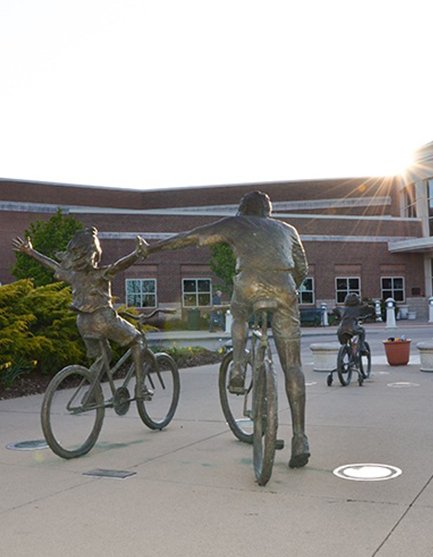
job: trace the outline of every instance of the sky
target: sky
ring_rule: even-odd
[[[411,162],[414,150],[433,140],[432,1],[428,0],[83,0],[0,0],[0,178],[145,189],[344,177],[400,174]]]

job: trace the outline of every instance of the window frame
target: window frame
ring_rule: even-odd
[[[213,290],[212,279],[208,277],[184,277],[181,279],[182,283],[182,308],[203,308],[212,306],[212,298]],[[196,285],[196,288],[194,292],[185,292],[185,281],[195,281]],[[209,281],[209,291],[198,291],[198,281]],[[205,295],[209,294],[209,304],[203,305],[199,304],[199,295]],[[195,304],[185,304],[185,295],[195,295]]]
[[[380,276],[380,282],[381,296],[383,300],[385,300],[390,297],[396,301],[396,302],[401,304],[405,304],[406,300],[406,290],[405,277],[400,275],[393,275],[389,276]],[[391,280],[391,288],[383,288],[383,280]],[[402,288],[395,288],[394,283],[396,279],[402,280]],[[402,300],[397,300],[395,296],[396,291],[402,291]],[[384,293],[386,291],[391,291],[391,296],[385,296]]]
[[[302,305],[314,306],[315,304],[315,282],[314,277],[308,277],[310,276],[306,277],[302,283],[299,288],[299,304]],[[311,293],[312,297],[312,301],[310,302],[303,301],[303,294],[306,293]],[[305,281],[311,281],[311,289],[304,289],[303,291],[303,288]]]
[[[157,279],[148,277],[144,278],[138,277],[132,278],[125,278],[125,303],[127,307],[150,308],[154,308],[158,307],[158,288]],[[140,292],[131,294],[131,295],[136,296],[140,296],[140,300],[142,304],[145,297],[153,296],[154,298],[155,305],[134,305],[128,303],[128,298],[130,294],[128,292],[128,283],[132,282],[141,282],[139,283],[148,282],[154,282],[154,292],[147,293],[142,291],[140,286]]]
[[[352,293],[357,293],[361,299],[361,276],[335,276],[335,299],[337,305],[343,305],[345,300],[339,302],[339,298],[338,294],[341,292],[344,292],[344,299],[347,294]],[[340,280],[347,280],[347,289],[343,290],[337,288],[338,282]],[[359,288],[357,289],[351,289],[349,286],[349,280],[357,280]]]

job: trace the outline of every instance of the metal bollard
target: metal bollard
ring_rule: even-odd
[[[233,320],[232,314],[231,313],[228,309],[225,315],[225,332],[227,333],[231,333],[231,329]]]
[[[327,310],[327,304],[325,303],[321,303],[321,325],[324,326],[329,326]]]
[[[389,298],[385,300],[386,312],[386,328],[396,328],[395,311],[396,303],[394,299],[393,298]]]
[[[383,321],[381,313],[381,304],[380,300],[376,300],[374,301],[375,309],[376,320],[377,322],[381,322]]]
[[[433,323],[433,297],[431,297],[428,299],[429,309],[429,318],[428,322],[431,323]]]

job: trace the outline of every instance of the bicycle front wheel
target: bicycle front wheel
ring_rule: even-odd
[[[231,350],[224,358],[221,364],[219,372],[219,396],[222,409],[225,418],[230,429],[237,439],[243,442],[251,444],[253,441],[253,423],[251,417],[251,410],[248,406],[248,402],[252,387],[252,371],[251,364],[248,360],[246,367],[245,385],[246,391],[245,395],[239,395],[230,393],[228,388],[230,377],[230,370],[233,359],[233,353]]]
[[[269,480],[272,474],[277,438],[278,420],[276,375],[271,360],[267,355],[261,357],[257,353],[258,359],[257,364],[259,367],[255,376],[255,382],[253,390],[253,416],[254,422],[253,445],[253,458],[256,480],[260,486],[264,486]]]
[[[96,442],[102,426],[105,410],[101,386],[97,384],[94,388],[89,400],[85,400],[91,386],[93,377],[89,370],[84,367],[76,365],[72,365],[64,368],[56,374],[49,384],[43,399],[41,414],[41,424],[46,441],[54,453],[63,458],[70,459],[84,455],[92,449]]]
[[[371,377],[370,376],[371,370],[371,351],[368,342],[364,342],[363,346],[360,352],[360,370],[364,379]]]
[[[353,369],[352,368],[352,350],[349,345],[345,344],[340,347],[337,358],[337,372],[339,380],[342,386],[346,386],[350,384]]]
[[[147,363],[144,372],[144,380],[145,386],[154,393],[151,400],[137,399],[137,408],[141,419],[148,428],[155,430],[160,430],[167,426],[174,416],[178,404],[180,393],[180,381],[179,372],[176,363],[168,354],[162,353],[155,354],[158,366],[154,367]]]

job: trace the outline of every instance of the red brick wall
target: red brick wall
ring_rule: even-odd
[[[60,185],[20,181],[0,180],[0,201],[12,201],[27,203],[92,206],[131,209],[141,209],[236,204],[246,192],[258,189],[268,192],[273,202],[336,199],[356,197],[391,197],[391,205],[332,209],[303,209],[298,213],[349,215],[388,215],[399,216],[399,195],[397,181],[388,179],[356,178],[358,179],[322,180],[192,188],[147,191]],[[316,299],[329,299],[335,297],[335,277],[345,264],[360,269],[362,295],[370,297],[380,297],[381,264],[403,270],[395,273],[405,276],[408,296],[412,287],[424,288],[423,256],[415,254],[390,254],[386,243],[336,242],[319,242],[305,241],[305,247],[315,281]],[[163,303],[179,302],[181,294],[181,279],[194,268],[198,276],[212,276],[208,268],[209,250],[190,248],[155,255],[118,276],[113,283],[113,291],[122,303],[125,298],[124,285],[125,277],[158,278],[158,300]],[[419,221],[344,219],[297,218],[293,216],[289,220],[303,236],[313,235],[393,237],[422,235]],[[173,233],[186,230],[219,219],[213,216],[143,215],[86,212],[72,214],[86,225],[94,225],[102,232],[150,232]],[[12,237],[22,234],[32,221],[50,218],[50,213],[0,211],[0,282],[13,281],[11,271],[15,258],[11,246]],[[134,250],[134,240],[101,240],[104,253],[103,262],[111,262]]]

